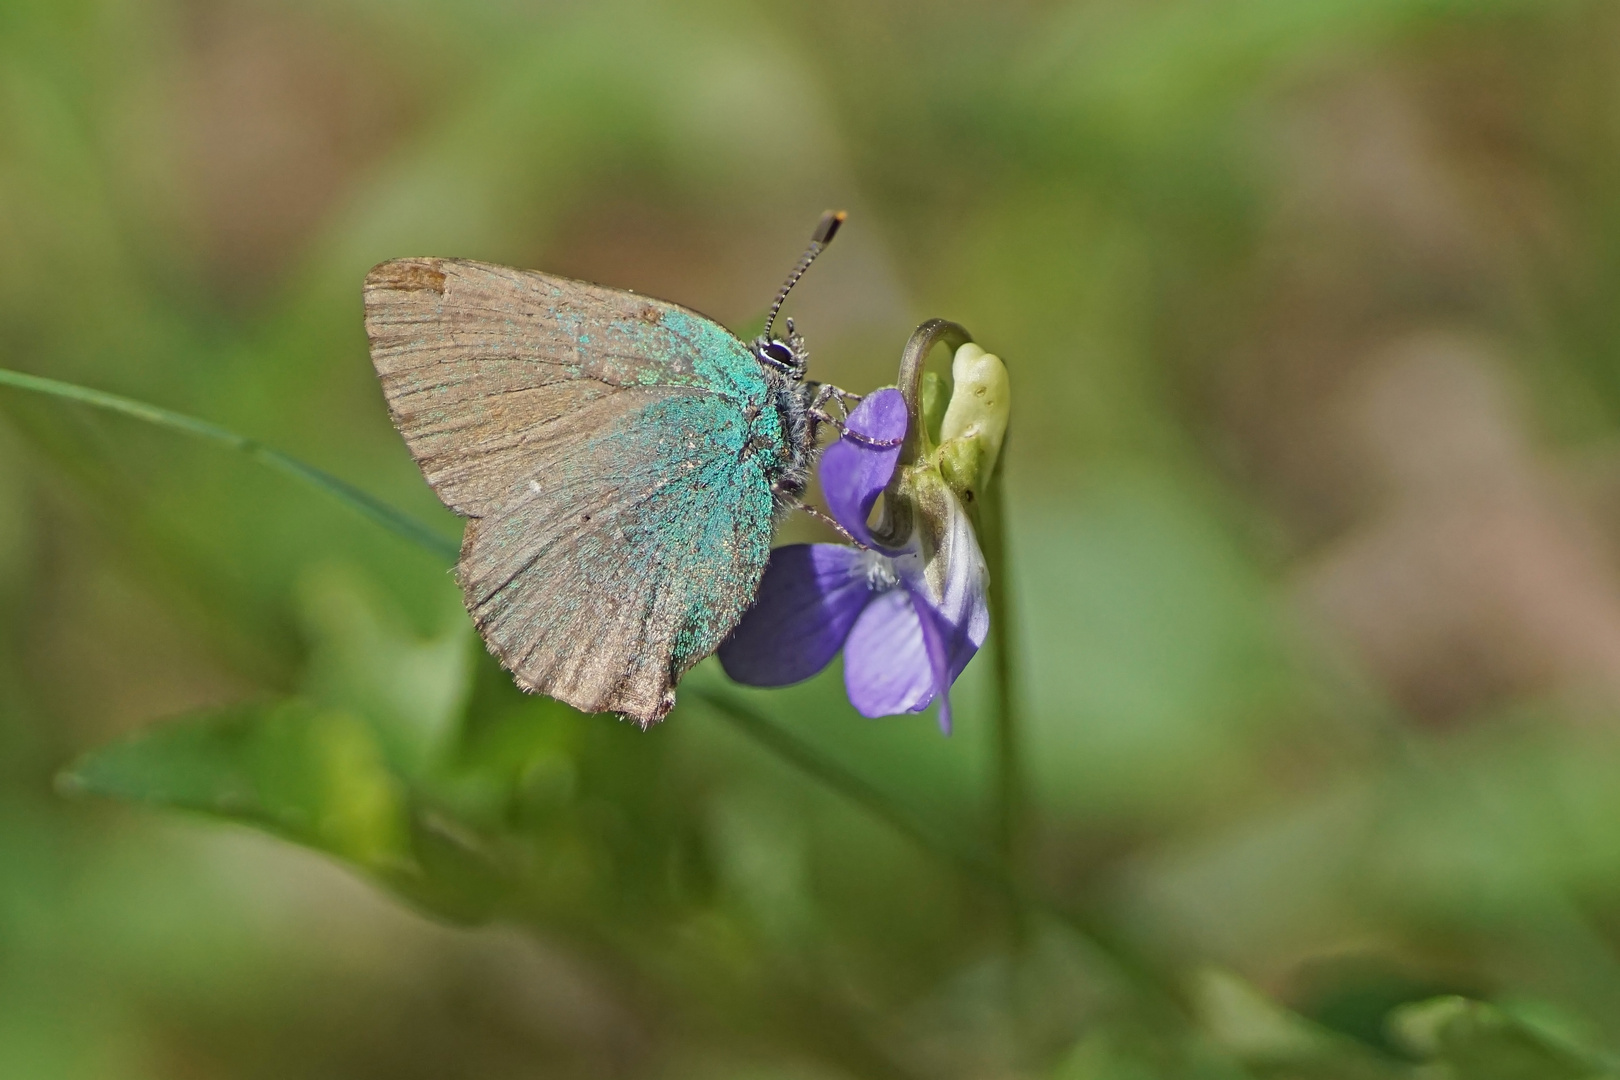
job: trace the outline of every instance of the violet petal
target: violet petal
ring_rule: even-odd
[[[939,705],[938,721],[941,731],[948,736],[951,732],[952,725],[949,689],[959,669],[952,671],[951,628],[939,618],[925,597],[906,591],[917,617],[933,684],[931,696],[937,697]],[[970,659],[976,646],[966,655]]]
[[[868,394],[850,415],[846,433],[823,452],[819,472],[823,493],[832,515],[849,534],[868,547],[878,547],[868,528],[867,519],[877,499],[889,482],[898,462],[908,423],[904,399],[898,390],[890,388]]]
[[[717,651],[726,674],[736,682],[756,686],[784,686],[811,677],[825,667],[843,645],[851,627],[872,596],[865,567],[869,554],[845,545],[799,544],[773,550],[754,603]]]
[[[862,715],[876,718],[924,709],[934,694],[935,683],[918,617],[905,589],[898,588],[876,594],[850,630],[845,648],[845,680],[849,701]]]
[[[928,508],[929,513],[919,520],[931,527],[933,554],[925,562],[915,544],[895,558],[893,565],[908,590],[931,609],[947,650],[951,682],[958,677],[987,637],[989,626],[988,571],[970,521],[955,497],[940,489],[933,493],[940,497]]]

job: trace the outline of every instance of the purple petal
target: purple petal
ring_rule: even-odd
[[[735,682],[756,686],[783,686],[806,679],[823,669],[834,658],[871,595],[865,562],[867,554],[846,545],[802,544],[774,549],[754,603],[717,651],[724,670]]]
[[[954,495],[941,483],[921,486],[916,492],[918,527],[927,532],[930,557],[923,557],[924,544],[917,535],[890,563],[908,597],[918,656],[907,656],[909,676],[916,680],[919,665],[927,677],[928,687],[908,708],[918,711],[936,696],[940,699],[939,725],[948,734],[952,726],[948,690],[987,637],[989,623],[987,570],[970,521]],[[853,653],[854,631],[848,651]],[[850,664],[846,654],[846,680]]]
[[[937,696],[939,703],[938,723],[942,732],[948,736],[952,729],[949,689],[960,668],[952,669],[951,629],[948,624],[943,624],[925,597],[907,592],[917,617],[933,684],[931,696]],[[976,644],[963,661],[963,667],[976,650]]]
[[[846,433],[823,452],[819,472],[823,493],[830,511],[839,524],[861,543],[871,547],[878,547],[868,530],[867,519],[877,499],[893,476],[908,423],[904,399],[898,390],[889,388],[867,395],[850,415]]]
[[[857,438],[882,443],[897,443],[905,437],[909,425],[903,395],[895,387],[887,387],[866,395],[849,416],[845,429]]]
[[[958,677],[986,638],[989,626],[988,571],[969,518],[953,495],[941,484],[935,489],[923,489],[918,522],[930,532],[932,556],[924,561],[915,543],[892,562],[906,588],[932,611],[947,651],[951,681]]]
[[[950,683],[958,678],[986,639],[989,625],[989,615],[986,577],[976,572],[983,564],[964,560],[953,566],[949,566],[945,596],[936,608],[934,598],[924,593],[913,593],[914,600],[931,606],[947,655]]]
[[[875,595],[849,632],[845,650],[845,680],[849,701],[862,715],[873,718],[920,710],[933,698],[935,682],[917,613],[904,589],[894,589]]]

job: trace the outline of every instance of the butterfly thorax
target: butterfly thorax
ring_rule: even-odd
[[[790,319],[788,325],[789,336],[786,341],[761,335],[751,343],[751,351],[758,362],[766,384],[768,396],[778,415],[784,439],[778,450],[777,468],[773,469],[772,492],[777,513],[801,506],[799,498],[807,488],[816,455],[818,432],[815,404],[816,385],[806,379],[809,359],[804,339],[795,332]]]
[[[772,493],[778,513],[795,506],[807,487],[816,456],[817,426],[812,416],[813,386],[802,379],[766,366],[764,374],[770,400],[778,415],[783,435],[782,443],[777,449],[777,461],[773,470]]]

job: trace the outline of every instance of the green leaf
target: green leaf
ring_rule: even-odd
[[[388,769],[376,738],[368,726],[350,713],[293,700],[201,713],[164,723],[90,752],[59,779],[63,791],[90,793],[197,812],[249,824],[378,871],[394,871],[412,863],[406,797],[401,785]]]
[[[1390,1028],[1398,1043],[1419,1057],[1450,1068],[1454,1075],[1472,1080],[1581,1080],[1616,1074],[1582,1052],[1509,1012],[1492,1005],[1455,996],[1446,996],[1404,1006],[1390,1015]]]
[[[414,635],[403,616],[374,599],[352,573],[330,566],[311,574],[302,584],[300,599],[311,652],[304,683],[308,699],[351,713],[371,724],[392,767],[401,775],[417,780],[442,762],[457,735],[470,687],[473,657],[467,621],[457,602],[441,633],[426,639]]]
[[[1327,1080],[1389,1080],[1406,1074],[1398,1066],[1358,1043],[1342,1037],[1271,1001],[1247,982],[1228,972],[1207,968],[1192,981],[1191,998],[1201,1026],[1214,1042],[1243,1064],[1269,1075],[1273,1072],[1291,1077]]]

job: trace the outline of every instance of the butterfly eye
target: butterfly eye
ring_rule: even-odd
[[[786,343],[776,340],[772,340],[759,347],[760,358],[766,362],[782,367],[794,367],[795,359],[793,351]]]

